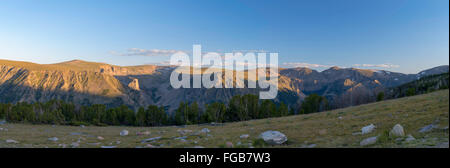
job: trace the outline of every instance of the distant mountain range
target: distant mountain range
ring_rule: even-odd
[[[169,111],[173,111],[182,102],[190,102],[197,101],[200,105],[217,101],[226,102],[233,96],[239,94],[258,94],[260,89],[251,89],[247,88],[237,89],[216,88],[208,89],[204,88],[194,89],[175,89],[171,87],[169,78],[171,73],[176,67],[151,65],[133,66],[120,66],[76,60],[54,64],[38,64],[26,62],[0,60],[0,102],[5,103],[28,102],[44,102],[54,99],[58,99],[77,104],[103,104],[112,107],[124,104],[136,108],[142,106],[154,105],[165,106]],[[406,74],[380,70],[374,70],[332,67],[321,72],[307,68],[297,68],[279,69],[278,75],[279,79],[279,92],[275,102],[282,101],[295,108],[308,95],[314,93],[327,97],[334,107],[338,107],[364,103],[365,99],[372,99],[373,95],[388,88],[395,87],[429,75],[444,73],[449,71],[449,65],[444,65],[419,72],[418,74]]]

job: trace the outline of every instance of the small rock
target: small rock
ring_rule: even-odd
[[[81,128],[85,128],[85,125],[80,125]]]
[[[182,136],[184,137],[178,137],[173,139],[175,140],[179,140],[183,142],[186,142],[187,140],[186,141],[187,137],[188,136]]]
[[[140,141],[143,143],[155,141],[161,138],[162,137],[153,137],[155,138],[150,138]]]
[[[149,144],[148,144],[144,147],[149,148],[157,148],[159,147]]]
[[[10,139],[8,139],[7,138],[6,143],[17,143],[15,144],[20,143],[18,141]]]
[[[362,135],[370,133],[376,128],[375,125],[371,124],[367,126],[366,126],[361,129],[361,133],[364,134]]]
[[[58,144],[58,147],[65,148],[66,148],[66,144]]]
[[[97,146],[101,144],[100,142],[95,142],[97,143],[86,143],[89,145]]]
[[[316,144],[312,144],[304,146],[306,148],[313,148],[317,146]]]
[[[355,132],[351,134],[355,136],[356,135],[361,135],[363,133],[361,132]]]
[[[193,131],[191,130],[185,129],[187,130],[177,130],[177,132],[178,132],[182,135],[186,135],[184,134],[190,133]]]
[[[100,136],[97,136],[97,139],[100,140],[104,140],[104,138]]]
[[[55,142],[59,140],[57,137],[51,137],[53,138],[48,138],[49,141],[51,141]]]
[[[401,137],[405,135],[403,127],[399,124],[396,124],[390,132],[389,135],[392,136]]]
[[[370,137],[368,138],[367,138],[360,142],[360,146],[365,146],[373,144],[375,144],[377,140],[377,137]]]
[[[229,148],[233,148],[233,143],[231,142],[226,142],[226,147]]]
[[[436,144],[436,148],[447,148],[448,150],[449,146],[449,142],[444,142],[442,143],[441,143],[437,145]]]
[[[120,132],[120,136],[127,136],[129,133],[129,131],[127,130],[123,130]]]
[[[74,148],[76,148],[80,146],[79,143],[75,142],[73,142],[72,144],[71,142],[71,147]]]
[[[101,146],[101,148],[116,148],[116,146]]]
[[[263,139],[264,141],[270,145],[280,145],[286,142],[287,140],[287,136],[282,133],[278,131],[267,131],[260,134],[259,138]]]
[[[341,120],[344,118],[341,116],[339,116],[338,119]]]
[[[240,139],[245,139],[249,138],[249,134],[244,134],[240,136]]]
[[[200,131],[203,133],[209,133],[211,131],[207,128],[204,128]]]
[[[433,124],[429,124],[431,125],[428,125],[424,127],[419,130],[420,133],[430,132],[431,131],[435,128],[437,127]]]
[[[409,134],[409,136],[408,134],[405,140],[407,142],[413,141],[416,140],[413,136]]]

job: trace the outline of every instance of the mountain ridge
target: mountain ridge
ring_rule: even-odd
[[[0,102],[25,102],[48,101],[52,99],[59,99],[85,105],[90,104],[106,104],[110,106],[117,106],[123,104],[136,108],[140,106],[157,105],[166,107],[171,112],[182,102],[191,102],[196,101],[201,105],[215,101],[227,102],[233,96],[239,94],[253,94],[258,95],[260,89],[256,88],[230,89],[225,88],[221,89],[214,88],[210,89],[201,88],[197,89],[175,89],[171,87],[169,80],[171,74],[175,67],[171,66],[144,65],[134,66],[119,66],[102,63],[74,60],[53,64],[39,64],[18,61],[0,60]],[[353,102],[349,104],[365,103],[375,94],[383,89],[395,86],[414,80],[423,76],[448,70],[448,65],[437,67],[422,71],[421,74],[405,74],[381,70],[369,70],[365,69],[332,67],[321,72],[308,68],[280,68],[277,74],[279,78],[278,95],[274,102],[284,102],[296,109],[307,95],[314,93],[327,97],[332,103],[349,105],[339,101],[359,96],[358,102]],[[246,77],[241,85],[245,85]]]

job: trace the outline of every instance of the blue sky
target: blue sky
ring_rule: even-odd
[[[0,5],[0,59],[20,60],[41,63],[53,63],[75,59],[103,62],[119,65],[133,65],[164,62],[170,59],[166,54],[157,55],[161,51],[192,51],[192,44],[201,44],[203,51],[221,52],[259,50],[279,53],[279,66],[308,66],[322,69],[332,66],[370,68],[378,68],[407,73],[415,73],[421,70],[440,65],[449,65],[449,0],[344,0],[270,1],[224,0],[218,1],[199,0],[195,1],[153,0],[142,1],[134,0],[63,0],[1,0]],[[124,56],[116,53],[126,53],[132,48],[145,50],[156,54]]]

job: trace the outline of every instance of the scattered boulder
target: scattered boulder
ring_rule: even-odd
[[[152,144],[148,144],[144,147],[147,148],[158,148],[158,146],[150,145]]]
[[[80,125],[81,128],[85,128],[85,125]]]
[[[59,140],[57,137],[51,137],[53,138],[48,138],[49,141],[51,141],[55,142]]]
[[[280,145],[286,142],[287,140],[287,136],[282,133],[278,131],[267,131],[260,134],[259,138],[263,139],[267,144],[272,145]]]
[[[127,130],[123,130],[120,132],[120,136],[127,136],[129,133],[129,131]]]
[[[211,131],[207,128],[204,128],[200,131],[203,133],[209,133]]]
[[[378,137],[376,136],[374,137],[370,137],[365,139],[360,142],[360,146],[364,146],[371,145],[376,143]]]
[[[405,136],[404,130],[402,126],[400,124],[396,124],[390,132],[389,135],[392,136],[400,137]]]
[[[311,144],[307,145],[302,145],[302,148],[314,148],[318,145],[314,144]]]
[[[97,143],[85,143],[89,145],[97,146],[101,144],[100,142],[95,142]]]
[[[245,139],[249,138],[249,134],[244,134],[240,136],[240,139]]]
[[[424,127],[423,127],[418,131],[421,133],[429,132],[433,130],[435,128],[437,128],[437,126],[433,124],[429,124],[431,125],[428,125]]]
[[[0,131],[8,131],[8,129],[6,128],[0,128]]]
[[[155,138],[150,138],[140,141],[143,143],[155,141],[161,139],[161,137],[153,137]]]
[[[366,126],[361,129],[361,133],[364,134],[362,135],[370,133],[376,128],[375,125],[371,124],[367,126]]]
[[[103,140],[105,139],[101,136],[97,136],[97,139],[99,140]]]
[[[8,139],[7,138],[6,143],[16,143],[14,144],[20,143],[18,141],[10,139]]]
[[[175,140],[179,140],[183,142],[186,142],[187,140],[186,141],[187,137],[188,136],[182,136],[184,137],[178,137],[173,139]]]
[[[76,148],[80,146],[78,142],[73,142],[72,144],[71,142],[71,146],[72,148]]]
[[[190,130],[186,129],[187,130],[178,130],[176,131],[182,135],[186,135],[185,134],[193,132],[194,131]]]
[[[407,142],[413,141],[416,140],[412,135],[408,134],[405,140]]]

